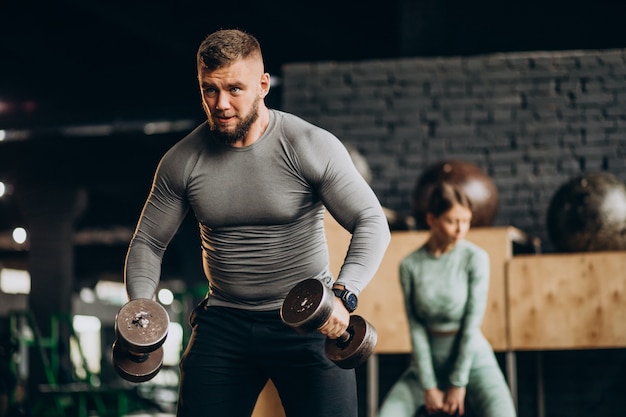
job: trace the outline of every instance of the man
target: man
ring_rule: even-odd
[[[259,42],[252,36],[240,30],[221,30],[207,36],[197,52],[198,79],[207,120],[170,149],[161,160],[126,257],[125,278],[129,299],[152,298],[158,285],[162,255],[190,208],[199,224],[204,269],[209,283],[208,297],[196,308],[190,320],[193,332],[181,361],[181,379],[177,413],[179,417],[218,416],[250,416],[257,398],[268,379],[273,379],[288,417],[357,416],[355,371],[341,369],[325,357],[325,337],[337,338],[348,328],[349,312],[341,299],[336,296],[331,316],[318,332],[299,333],[281,322],[279,310],[288,291],[304,279],[317,278],[330,287],[359,294],[373,276],[391,239],[386,218],[374,193],[356,169],[345,147],[335,136],[295,116],[266,107],[264,100],[269,91],[270,77],[265,71]],[[345,261],[336,281],[331,275],[323,224],[325,207],[353,236]]]

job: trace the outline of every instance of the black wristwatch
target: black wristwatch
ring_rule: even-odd
[[[332,290],[336,297],[340,298],[348,312],[352,313],[356,310],[358,303],[358,299],[356,295],[350,291],[346,289],[333,288]]]

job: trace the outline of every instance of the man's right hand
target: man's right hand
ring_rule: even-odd
[[[337,339],[346,331],[350,323],[350,314],[340,299],[334,296],[334,305],[332,313],[328,319],[319,329],[320,332],[331,339]]]

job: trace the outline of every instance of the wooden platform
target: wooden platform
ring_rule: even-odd
[[[376,353],[407,353],[411,351],[409,332],[399,278],[399,263],[403,258],[423,244],[429,235],[426,231],[403,231],[392,233],[391,243],[376,276],[361,294],[358,313],[372,323],[378,332],[379,338]],[[473,228],[468,235],[468,240],[477,244],[489,252],[491,272],[488,301],[482,328],[485,336],[496,351],[508,350],[506,315],[506,265],[513,255],[513,241],[523,238],[523,233],[513,227],[493,227],[491,228]]]
[[[538,256],[517,256],[508,263],[508,295],[511,350],[591,349],[604,348],[620,348],[626,345],[626,251],[542,255]]]

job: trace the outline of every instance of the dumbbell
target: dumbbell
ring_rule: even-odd
[[[333,292],[320,281],[316,279],[306,279],[292,288],[287,295],[281,307],[280,313],[282,321],[302,333],[314,331],[320,328],[330,317],[334,308],[335,296]],[[355,368],[365,362],[374,350],[377,340],[377,333],[374,327],[360,316],[351,314],[347,330],[337,339],[326,338],[325,349],[327,357],[341,368],[348,369]]]
[[[152,299],[135,299],[126,303],[117,313],[115,319],[115,328],[116,338],[112,347],[112,361],[115,369],[121,377],[131,382],[144,382],[153,378],[161,369],[163,362],[163,344],[167,336],[169,323],[168,313],[162,305]]]

